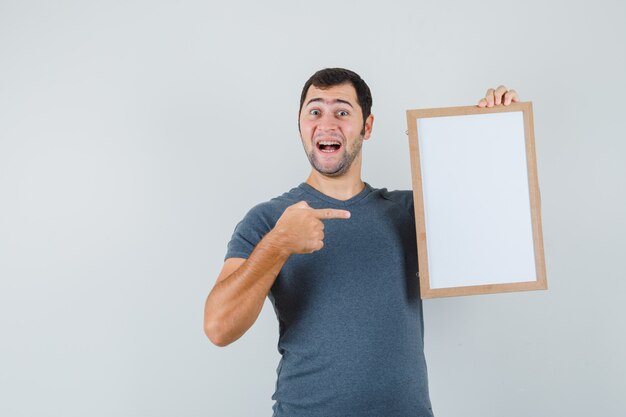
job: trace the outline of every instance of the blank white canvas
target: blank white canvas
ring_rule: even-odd
[[[490,114],[421,118],[417,122],[424,204],[430,285],[432,289],[465,286],[536,281],[536,276],[527,168],[523,116],[522,111]]]

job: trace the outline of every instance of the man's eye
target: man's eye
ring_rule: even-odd
[[[316,116],[320,114],[320,111],[316,109],[312,109],[311,111],[310,109],[310,114]]]
[[[349,114],[348,112],[344,110],[341,110],[337,112],[337,115],[340,116],[348,116]]]

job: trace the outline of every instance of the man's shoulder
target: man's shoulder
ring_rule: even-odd
[[[269,223],[275,223],[286,208],[302,200],[303,200],[303,193],[299,185],[282,194],[263,202],[257,204],[250,209],[246,215],[247,218],[254,218],[267,221]]]
[[[413,211],[414,207],[413,192],[410,190],[394,190],[390,191],[386,188],[382,188],[374,190],[379,194],[379,196],[384,199],[390,201],[402,206],[408,210]]]
[[[232,258],[247,258],[263,236],[271,230],[287,207],[302,199],[297,187],[283,194],[253,206],[236,226],[231,239],[229,243],[225,259]]]

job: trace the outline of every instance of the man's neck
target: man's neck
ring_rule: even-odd
[[[355,196],[363,190],[365,186],[359,175],[343,175],[339,177],[327,177],[314,170],[313,169],[306,181],[307,184],[324,194],[335,199],[345,201]]]

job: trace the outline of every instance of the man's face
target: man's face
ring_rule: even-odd
[[[305,151],[314,169],[325,176],[339,176],[347,172],[355,159],[360,156],[362,140],[370,138],[373,116],[369,115],[364,127],[362,110],[358,103],[355,89],[351,84],[347,83],[324,89],[311,86],[308,91],[299,117],[301,137]]]

